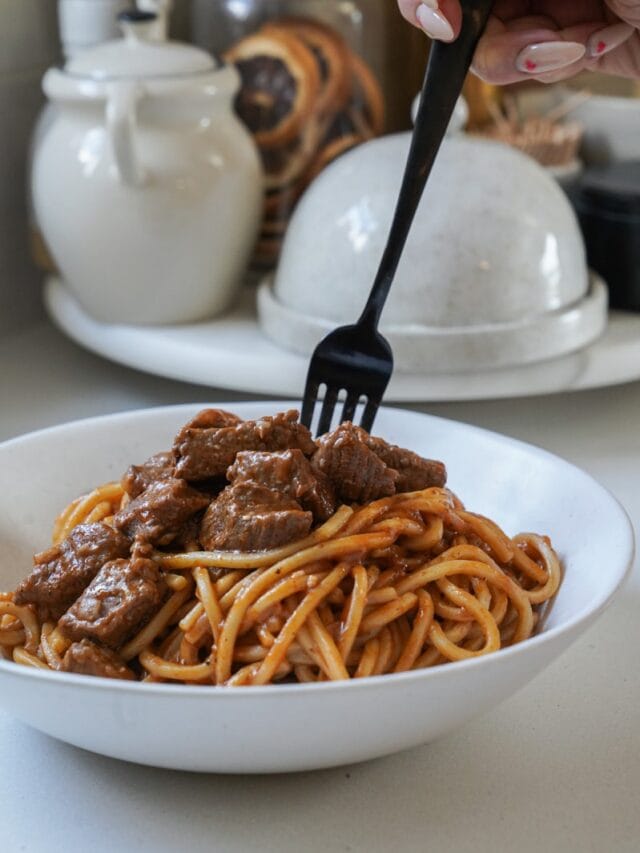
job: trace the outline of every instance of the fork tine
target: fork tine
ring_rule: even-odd
[[[305,389],[304,397],[302,403],[300,422],[310,430],[313,417],[314,408],[318,397],[319,383],[308,378]]]
[[[373,398],[369,397],[367,401],[361,420],[361,427],[370,433],[380,404],[381,398]]]
[[[341,416],[341,422],[349,421],[353,421],[355,413],[360,397],[360,395],[354,392],[348,392]]]
[[[316,435],[321,435],[329,431],[339,391],[338,387],[332,386],[327,386]]]

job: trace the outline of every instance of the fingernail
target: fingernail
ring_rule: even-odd
[[[558,41],[541,43],[530,45],[520,52],[516,59],[516,67],[521,72],[535,75],[559,69],[570,65],[579,60],[585,55],[586,49],[582,43]]]
[[[431,37],[435,39],[447,42],[453,40],[454,36],[454,31],[450,24],[444,15],[438,11],[438,4],[431,1],[427,4],[426,2],[419,5],[416,11],[416,17],[422,29]]]
[[[587,43],[587,51],[590,57],[595,58],[602,56],[624,43],[634,33],[634,28],[630,25],[623,23],[618,23],[605,28],[594,33],[589,39]]]

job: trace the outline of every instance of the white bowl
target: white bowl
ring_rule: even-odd
[[[418,211],[382,319],[382,332],[390,339],[398,370],[442,372],[510,366],[558,356],[588,345],[602,333],[606,324],[607,298],[602,283],[589,279],[582,236],[573,209],[555,180],[533,160],[503,144],[453,135],[445,140]],[[407,154],[408,133],[373,140],[344,155],[320,175],[300,201],[289,226],[275,280],[262,285],[259,295],[260,322],[265,333],[280,345],[307,354],[327,331],[339,324],[355,322],[364,305],[385,244]]]
[[[66,742],[105,755],[151,765],[184,770],[239,773],[308,770],[364,760],[398,751],[436,738],[488,710],[526,684],[593,623],[622,582],[632,561],[633,535],[628,518],[613,497],[582,471],[542,450],[473,427],[401,410],[383,409],[377,418],[376,432],[397,443],[447,461],[450,485],[470,508],[496,519],[511,534],[527,529],[550,534],[567,572],[541,635],[489,656],[430,669],[351,682],[242,688],[195,687],[119,682],[85,676],[47,672],[0,661],[0,704],[23,722]],[[53,517],[70,498],[101,482],[119,476],[129,463],[168,446],[177,429],[198,409],[181,406],[90,419],[28,435],[0,445],[4,487],[0,493],[0,589],[11,589],[30,569],[32,553],[48,544]],[[253,417],[288,407],[288,403],[232,404],[240,416]]]

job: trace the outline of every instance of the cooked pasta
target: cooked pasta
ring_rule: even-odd
[[[477,657],[526,640],[535,632],[562,579],[559,561],[547,537],[527,532],[510,538],[491,520],[466,510],[458,498],[443,486],[396,494],[363,504],[341,505],[326,521],[297,541],[266,551],[200,550],[196,544],[176,551],[174,544],[148,546],[144,556],[159,569],[166,593],[153,614],[127,641],[108,651],[130,676],[140,681],[233,686],[265,685],[277,682],[320,682],[398,673]],[[59,670],[72,641],[60,623],[39,619],[33,605],[16,603],[12,592],[0,594],[0,649],[5,657],[26,666]],[[98,522],[108,525],[130,498],[119,484],[110,483],[72,502],[54,522],[53,546],[60,546],[78,525]]]

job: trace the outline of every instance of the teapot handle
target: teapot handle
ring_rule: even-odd
[[[134,187],[142,186],[146,179],[146,174],[140,163],[136,148],[137,109],[139,101],[144,94],[141,84],[128,81],[117,81],[109,85],[108,89],[106,109],[106,125],[118,178],[123,184]]]

